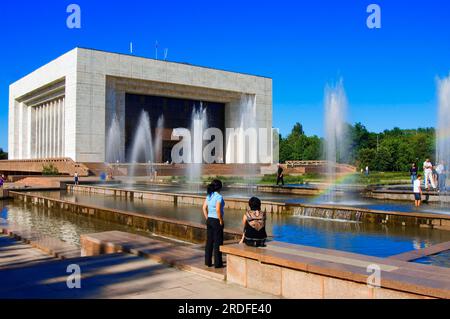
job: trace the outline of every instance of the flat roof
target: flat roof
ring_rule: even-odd
[[[245,75],[259,77],[268,79],[272,79],[271,77],[254,74],[242,72],[238,72],[225,69],[216,68],[205,66],[193,64],[185,62],[172,61],[152,58],[147,57],[138,55],[123,53],[116,52],[103,50],[77,46],[76,48],[81,49],[100,52],[120,55],[133,57],[162,62],[177,64],[186,65],[201,68],[220,71]]]

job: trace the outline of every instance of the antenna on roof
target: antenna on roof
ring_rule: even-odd
[[[167,47],[164,51],[164,60],[167,60],[168,52],[169,49]]]
[[[130,42],[130,54],[133,54],[133,44],[134,43]]]
[[[158,42],[156,39],[155,48],[156,54],[155,55],[155,59],[158,59]]]

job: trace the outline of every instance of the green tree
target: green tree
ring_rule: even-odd
[[[54,176],[59,175],[59,171],[58,170],[54,165],[50,163],[51,164],[45,165],[43,167],[42,174],[45,175],[50,176]]]
[[[376,165],[376,150],[371,148],[364,148],[359,151],[358,156],[359,166],[360,168],[364,168],[369,165],[369,168],[375,169]]]
[[[396,127],[391,130],[386,130],[380,133],[369,132],[367,128],[361,123],[357,123],[353,125],[347,124],[346,135],[347,144],[343,148],[338,155],[338,161],[344,163],[355,165],[361,168],[368,166],[371,170],[388,171],[407,171],[414,161],[420,168],[422,162],[427,158],[434,160],[433,155],[435,152],[435,128],[403,129]],[[304,131],[301,123],[296,123],[288,136],[280,138],[280,161],[293,160],[317,160],[323,158],[323,150],[324,140],[316,136],[307,136]]]
[[[7,152],[3,152],[5,151],[1,148],[0,149],[0,160],[7,160],[8,158],[8,154]]]
[[[305,133],[301,124],[296,122],[290,134],[286,138],[280,137],[280,161],[284,162],[287,160],[316,160],[321,158],[321,150],[322,142],[320,138],[316,136],[308,137]]]
[[[376,153],[374,165],[372,169],[372,170],[383,171],[392,171],[393,165],[393,160],[391,156],[390,150],[385,146],[381,146]]]

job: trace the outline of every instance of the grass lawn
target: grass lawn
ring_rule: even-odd
[[[371,172],[368,177],[363,174],[359,173],[354,175],[354,180],[356,184],[369,185],[383,185],[402,184],[410,182],[410,177],[409,172]]]
[[[346,183],[350,184],[365,185],[381,185],[404,184],[410,182],[410,176],[408,172],[371,172],[368,177],[360,173],[356,173],[346,179]],[[270,185],[276,183],[276,174],[271,174],[260,177],[225,176],[213,176],[203,177],[202,181],[206,184],[210,182],[214,179],[220,179],[225,185],[236,184],[261,184]],[[285,184],[293,184],[316,183],[327,182],[326,176],[322,174],[305,174],[303,175],[285,175],[284,180]],[[172,177],[171,181],[182,183],[186,182],[186,177],[182,176],[183,177]]]

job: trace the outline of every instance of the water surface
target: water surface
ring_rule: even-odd
[[[412,227],[391,226],[344,221],[339,221],[310,218],[298,216],[269,214],[267,224],[268,233],[276,240],[297,244],[340,250],[381,257],[399,254],[410,250],[428,247],[434,244],[450,240],[450,232],[441,230]],[[82,204],[100,206],[108,208],[125,210],[152,216],[157,216],[200,223],[204,223],[200,207],[188,205],[174,206],[170,203],[157,201],[119,198],[97,194],[71,193],[64,191],[37,192],[48,197],[58,198]],[[53,228],[58,228],[59,223],[66,226],[60,228],[60,238],[71,227],[78,230],[70,232],[78,234],[87,231],[86,225],[90,225],[89,232],[94,227],[119,229],[124,226],[107,223],[106,225],[89,217],[79,216],[75,219],[72,213],[58,210],[20,206],[16,203],[10,203],[5,207],[10,219],[20,219],[31,225],[36,222],[44,229],[51,218],[57,217],[58,221]],[[240,230],[243,211],[226,209],[225,222],[227,228]],[[71,235],[72,241],[75,235]],[[26,218],[21,218],[24,214]]]

